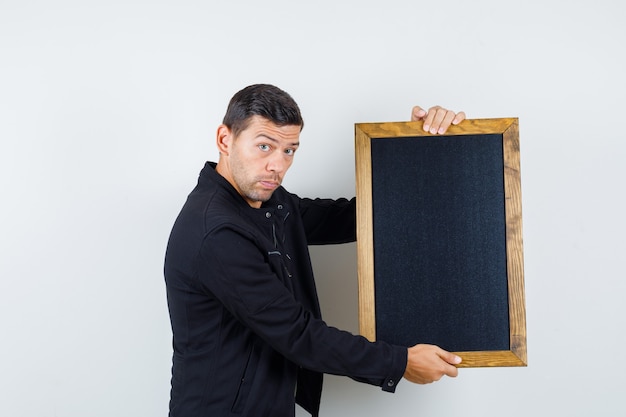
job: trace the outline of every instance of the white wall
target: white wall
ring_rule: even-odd
[[[305,197],[354,195],[353,123],[406,120],[413,104],[446,106],[465,110],[470,117],[520,117],[529,367],[461,370],[459,377],[423,387],[402,382],[394,396],[345,378],[327,377],[322,407],[323,416],[379,416],[383,412],[410,416],[615,416],[624,414],[625,277],[624,162],[626,151],[623,123],[626,71],[624,41],[623,5],[616,0],[468,1],[239,1],[118,1],[38,1],[0,0],[0,415],[16,417],[167,416],[171,341],[162,274],[163,253],[170,228],[205,159],[215,159],[214,134],[229,98],[237,89],[254,82],[271,82],[290,92],[301,105],[306,121],[301,148],[285,185]],[[357,331],[356,245],[312,249],[325,317],[329,323]]]

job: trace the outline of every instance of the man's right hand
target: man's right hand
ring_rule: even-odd
[[[412,382],[420,384],[427,384],[438,380],[445,375],[455,378],[458,374],[457,364],[461,363],[461,358],[458,356],[442,349],[438,346],[425,344],[419,344],[412,347],[408,348],[408,354],[407,367],[403,377]]]

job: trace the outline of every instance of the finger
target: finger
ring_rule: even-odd
[[[451,377],[453,378],[458,376],[458,372],[459,372],[457,367],[452,365],[447,365],[444,372],[446,376]]]
[[[453,121],[452,122],[453,125],[457,125],[461,122],[466,119],[466,116],[465,112],[461,111],[462,112],[457,113]]]
[[[442,108],[439,106],[434,106],[429,109],[425,117],[423,128],[424,131],[429,132],[430,132],[432,124],[435,118],[437,111]]]
[[[423,119],[427,112],[419,106],[414,106],[412,110],[411,119],[413,121],[419,121]]]
[[[444,361],[444,366],[443,373],[449,377],[454,377],[458,376],[458,369],[456,365],[461,364],[462,358],[450,352],[441,349],[439,352],[439,357]]]
[[[438,134],[441,127],[445,127],[444,122],[444,120],[448,112],[448,110],[439,107],[436,111],[432,122],[430,126],[429,132],[432,134]]]
[[[448,110],[445,114],[443,119],[437,131],[438,134],[443,134],[445,133],[456,116],[454,112]]]

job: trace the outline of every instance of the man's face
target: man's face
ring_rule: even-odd
[[[224,176],[230,182],[252,207],[260,207],[262,203],[268,200],[276,188],[280,186],[286,172],[292,164],[295,152],[299,145],[299,138],[301,127],[296,125],[278,126],[272,122],[260,116],[253,116],[247,128],[235,138],[227,127],[223,141],[226,146],[226,152],[222,151],[222,157],[225,163],[222,167],[218,163],[218,172]],[[218,131],[218,147],[219,143],[219,129]]]

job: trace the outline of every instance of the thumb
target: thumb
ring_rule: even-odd
[[[448,363],[453,365],[457,365],[461,363],[462,362],[462,358],[455,354],[442,350],[439,355],[442,359]]]

